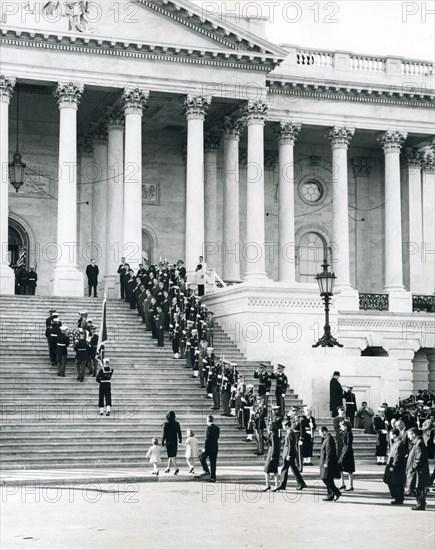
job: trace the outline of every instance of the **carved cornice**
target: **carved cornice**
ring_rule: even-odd
[[[182,106],[184,113],[187,117],[188,121],[191,118],[204,119],[212,100],[211,96],[208,96],[200,94],[196,95],[188,94],[186,99],[182,100]]]
[[[132,85],[125,88],[123,92],[123,105],[125,114],[142,114],[145,107],[150,94],[149,90],[145,90],[137,86]]]
[[[303,298],[277,298],[255,297],[248,297],[248,306],[254,307],[289,308],[300,308],[319,309],[317,310],[323,309],[323,305],[321,301],[317,299]]]
[[[353,157],[351,161],[355,177],[366,177],[370,176],[371,170],[373,163],[371,159],[363,157]]]
[[[385,152],[393,151],[400,152],[401,148],[407,137],[407,132],[402,132],[398,130],[388,130],[378,136],[377,140]]]
[[[348,127],[344,126],[335,126],[327,132],[325,136],[331,144],[333,148],[345,148],[347,149],[355,133],[355,128]]]
[[[16,82],[16,78],[7,77],[4,75],[0,75],[0,102],[9,104],[10,100],[12,96],[14,87]]]
[[[285,95],[299,97],[305,97],[325,101],[346,101],[383,104],[390,105],[397,105],[409,107],[414,107],[433,108],[435,103],[435,93],[423,89],[419,92],[409,91],[408,93],[405,88],[398,87],[395,89],[384,89],[362,84],[353,86],[336,84],[332,86],[326,79],[325,82],[282,82],[266,81],[269,86],[269,94],[274,95]]]
[[[242,132],[246,124],[245,118],[239,118],[235,117],[225,116],[222,123],[222,128],[224,135],[224,139],[239,139]]]
[[[60,107],[64,106],[68,106],[77,108],[80,102],[81,96],[84,90],[84,85],[82,84],[71,82],[59,82],[54,92],[54,95],[57,99]]]
[[[389,329],[393,328],[402,331],[406,330],[407,322],[410,327],[415,327],[416,321],[411,318],[407,321],[402,318],[402,319],[395,320],[391,318],[386,318],[378,319],[366,316],[351,318],[338,318],[338,324],[340,328],[345,327],[356,327],[357,329],[376,328],[382,328]],[[431,322],[422,322],[418,320],[419,334],[429,334],[435,329],[435,323]]]
[[[208,132],[205,134],[204,143],[204,148],[205,152],[210,152],[217,151],[220,145],[221,141],[221,137],[220,133],[216,132]]]
[[[108,128],[117,128],[121,129],[124,127],[124,123],[125,119],[124,112],[121,106],[115,105],[111,105],[106,107],[105,115],[105,119],[107,123]]]
[[[77,36],[77,34],[55,34],[30,30],[3,28],[0,43],[11,46],[25,47],[74,53],[109,56],[157,61],[165,61],[198,65],[214,66],[233,69],[266,72],[270,72],[277,64],[277,58],[267,54],[242,51],[221,51],[206,47],[184,47],[141,42],[111,39],[95,36]]]
[[[293,145],[296,141],[302,126],[301,124],[290,122],[280,122],[277,126],[274,133],[277,141],[281,144],[291,144]]]
[[[255,100],[250,100],[244,105],[242,113],[244,118],[246,119],[247,123],[254,121],[259,121],[264,122],[267,118],[269,110],[269,104],[260,99]]]
[[[89,130],[88,135],[93,144],[103,144],[107,143],[108,135],[107,126],[105,120],[97,122],[91,122],[89,125]]]
[[[422,170],[429,172],[435,172],[435,151],[433,146],[426,146],[418,151],[417,155],[421,166]]]

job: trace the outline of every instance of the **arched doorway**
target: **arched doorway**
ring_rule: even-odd
[[[157,243],[157,238],[153,230],[148,226],[142,225],[142,255],[147,261],[148,265],[153,265],[157,260],[157,249],[156,251]]]
[[[388,357],[389,355],[388,353],[383,347],[379,346],[369,346],[361,352],[361,356],[366,357]]]
[[[302,234],[298,244],[297,267],[297,280],[302,283],[313,283],[315,282],[314,278],[322,269],[321,265],[327,256],[327,248],[326,241],[323,236],[319,233],[313,231]]]
[[[8,223],[8,261],[12,267],[16,266],[18,261],[27,270],[29,267],[30,241],[28,232],[23,225],[13,218],[9,218]]]

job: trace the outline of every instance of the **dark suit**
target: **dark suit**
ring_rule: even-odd
[[[417,438],[411,445],[408,456],[406,466],[406,483],[409,488],[414,494],[416,498],[418,507],[424,509],[426,505],[426,501],[425,496],[426,488],[430,486],[430,478],[429,465],[426,448],[421,438]]]
[[[281,478],[280,488],[285,489],[287,484],[289,467],[291,469],[299,486],[303,487],[306,485],[296,464],[296,461],[298,457],[298,438],[296,432],[290,429],[286,432],[283,451],[284,463],[281,472],[282,480]]]
[[[330,382],[330,410],[332,413],[332,417],[335,417],[337,414],[337,408],[343,406],[343,391],[342,387],[340,383],[337,379],[333,377]]]
[[[383,481],[388,485],[391,495],[396,502],[404,502],[404,496],[405,474],[407,447],[401,438],[392,443],[388,456],[388,461],[385,470]]]
[[[205,436],[204,451],[200,455],[200,461],[203,468],[204,472],[210,473],[210,480],[216,480],[216,466],[218,450],[218,441],[220,433],[219,427],[212,423],[207,427]],[[208,457],[210,461],[210,471],[209,469],[206,460]]]
[[[94,297],[97,297],[97,292],[98,278],[99,270],[98,266],[90,264],[89,264],[86,269],[86,273],[88,280],[89,293],[89,297],[90,297],[92,293],[92,288],[94,292]]]
[[[335,485],[334,479],[340,478],[340,469],[338,464],[338,460],[336,452],[336,448],[334,439],[330,433],[327,433],[322,443],[320,454],[320,476],[328,491],[328,496],[332,501],[333,495],[338,496],[340,495],[340,491]]]

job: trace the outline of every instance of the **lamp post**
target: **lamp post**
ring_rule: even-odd
[[[10,182],[17,192],[24,183],[26,163],[21,162],[22,157],[19,151],[19,126],[18,128],[19,120],[19,88],[17,84],[17,97],[16,120],[16,152],[14,153],[12,162],[8,163],[9,171]]]
[[[329,322],[329,308],[330,300],[333,295],[333,290],[334,282],[336,278],[335,274],[328,271],[329,265],[325,257],[323,265],[322,266],[324,270],[315,277],[318,283],[321,297],[323,298],[325,306],[325,318],[324,333],[317,343],[313,344],[313,347],[335,347],[333,346],[344,347],[331,334],[331,328]]]

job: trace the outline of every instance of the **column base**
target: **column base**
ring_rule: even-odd
[[[389,311],[394,312],[407,313],[412,312],[412,293],[408,292],[403,289],[390,289],[392,290],[384,289],[389,295]]]
[[[263,283],[269,281],[269,280],[266,273],[264,272],[255,272],[251,273],[245,273],[243,280],[244,282],[248,282],[254,284],[258,282]]]
[[[54,269],[49,286],[49,292],[51,296],[72,297],[84,297],[84,275],[79,271],[77,267],[69,266],[58,266]]]
[[[359,311],[359,293],[355,289],[349,288],[344,288],[341,290],[335,288],[334,297],[334,302],[336,310],[345,311]]]
[[[0,294],[5,295],[13,295],[15,292],[15,274],[12,268],[7,264],[2,263],[0,266]]]
[[[119,286],[119,276],[115,275],[106,275],[104,278],[104,293],[107,299],[114,299],[119,297],[118,284]]]

